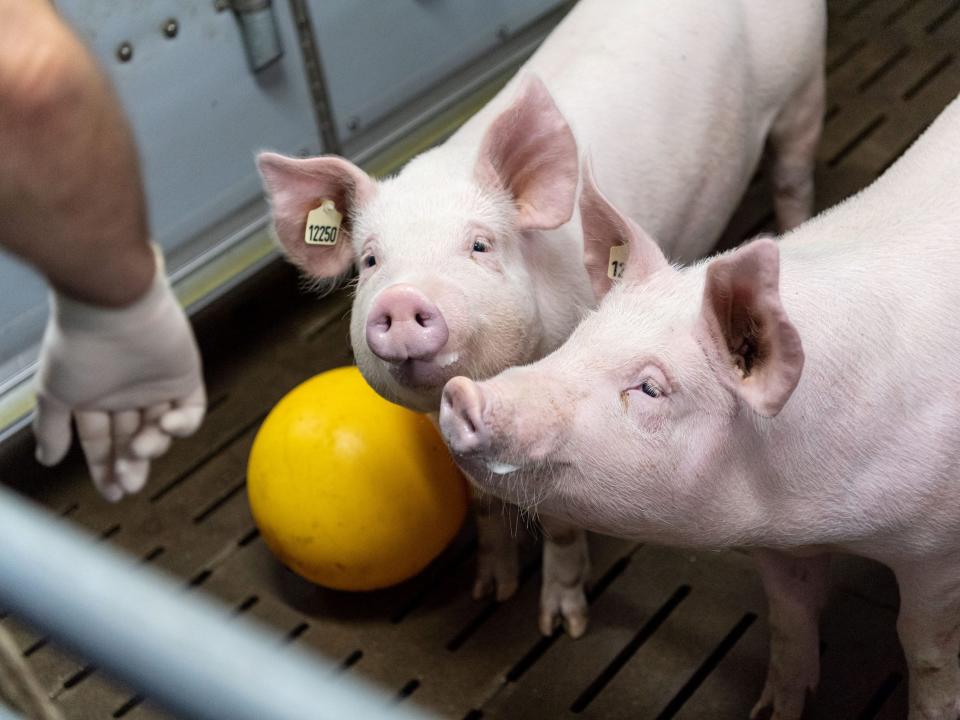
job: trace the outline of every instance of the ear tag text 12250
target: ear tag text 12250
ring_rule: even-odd
[[[304,238],[304,242],[309,245],[319,245],[332,246],[337,243],[343,215],[336,210],[335,203],[331,200],[324,200],[318,207],[311,210],[307,215]]]

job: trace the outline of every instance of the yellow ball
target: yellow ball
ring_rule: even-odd
[[[268,547],[291,569],[322,586],[345,590],[370,590],[394,585],[418,573],[445,548],[464,522],[468,500],[467,486],[430,419],[379,397],[368,385],[354,366],[324,372],[291,390],[270,412],[254,440],[248,464],[248,494],[253,516]]]

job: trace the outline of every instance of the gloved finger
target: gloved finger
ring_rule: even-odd
[[[129,445],[135,433],[140,429],[141,421],[141,414],[138,409],[132,410],[122,410],[112,413],[110,420],[112,441],[111,463],[114,482],[125,490],[128,482],[124,475],[129,469],[129,465],[125,462],[130,456]]]
[[[130,455],[133,459],[142,460],[152,460],[162,455],[168,450],[172,440],[171,436],[165,432],[157,425],[147,425],[139,431],[130,444]]]
[[[109,414],[102,411],[77,411],[76,418],[78,435],[87,461],[88,468],[95,486],[108,501],[115,502],[123,497],[123,489],[114,482],[111,465],[112,443]]]
[[[137,459],[154,459],[164,454],[171,444],[172,438],[159,427],[160,418],[172,408],[172,403],[166,402],[147,407],[143,414],[143,425],[134,437],[130,445],[131,455]]]
[[[114,475],[115,481],[126,493],[131,494],[139,492],[144,486],[148,477],[150,464],[148,460],[121,458],[114,462]]]
[[[36,440],[36,459],[42,464],[48,466],[57,465],[63,458],[71,445],[71,413],[70,408],[56,400],[39,394],[37,398],[37,405],[33,420],[32,427]]]
[[[143,412],[144,425],[154,424],[158,424],[161,417],[173,407],[173,402],[162,402],[147,407]]]
[[[114,459],[120,458],[127,454],[127,449],[132,439],[142,425],[141,413],[138,409],[114,411],[110,419],[110,426],[113,446],[112,450]]]
[[[161,418],[160,425],[163,430],[176,437],[185,437],[190,435],[201,425],[206,409],[206,397],[204,387],[201,383],[187,398],[174,402],[174,408],[168,412]]]

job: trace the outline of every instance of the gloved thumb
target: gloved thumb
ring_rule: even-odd
[[[37,406],[32,425],[37,444],[36,449],[36,460],[46,466],[53,466],[61,461],[69,449],[71,442],[71,413],[70,408],[56,400],[40,395],[37,399]]]

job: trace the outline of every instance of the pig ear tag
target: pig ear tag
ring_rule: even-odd
[[[611,247],[609,252],[608,275],[609,279],[618,279],[622,277],[629,252],[629,246],[625,244]]]
[[[343,215],[336,210],[335,203],[331,200],[323,200],[319,206],[311,210],[307,215],[304,236],[304,242],[309,245],[335,246],[337,242]]]

